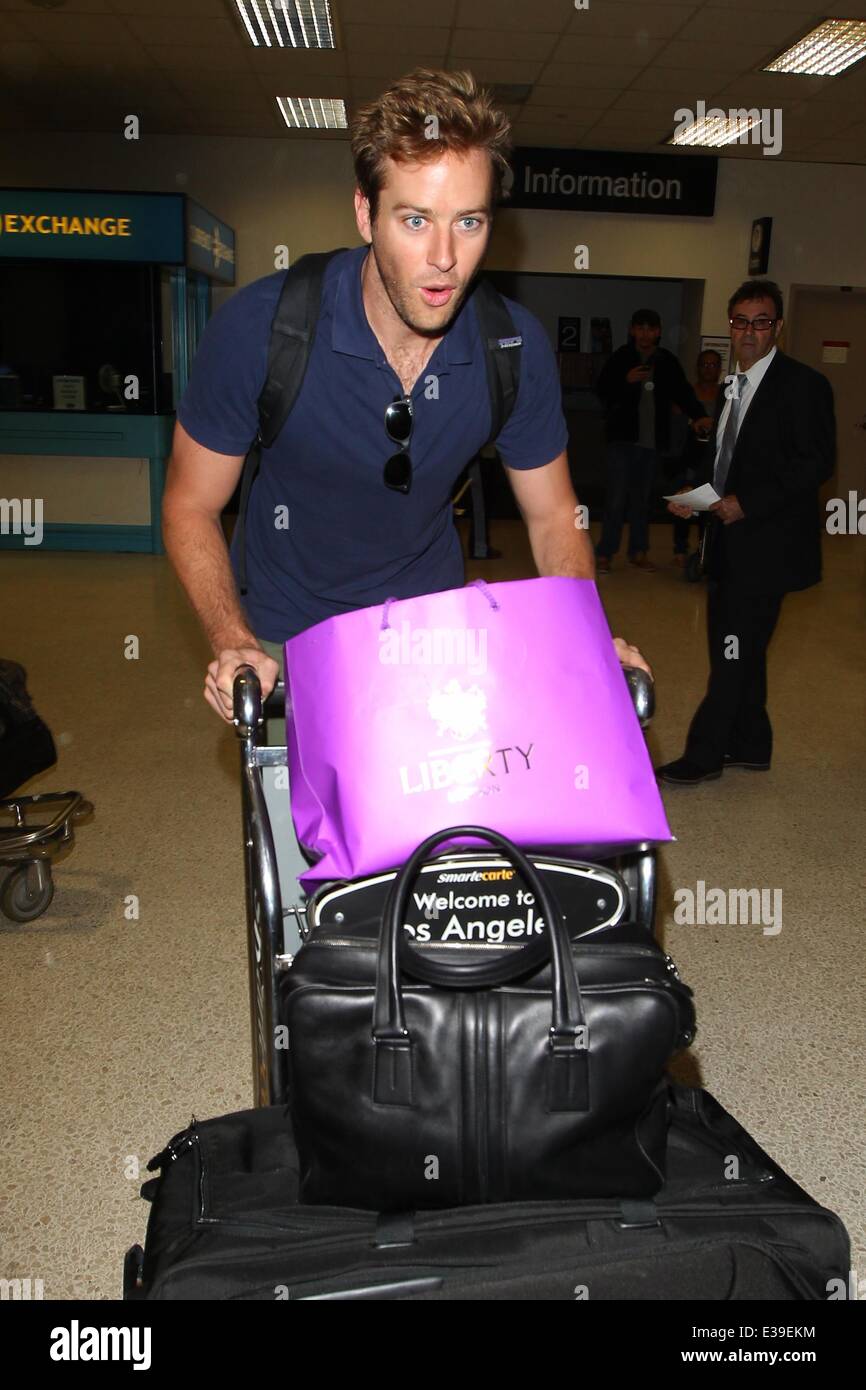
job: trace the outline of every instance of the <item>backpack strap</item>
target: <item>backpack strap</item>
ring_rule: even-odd
[[[320,307],[323,278],[327,263],[345,247],[333,251],[306,255],[293,264],[286,273],[271,326],[266,380],[258,400],[258,431],[245,459],[242,474],[237,525],[238,537],[238,573],[240,594],[246,594],[246,518],[251,490],[260,466],[262,449],[271,447],[282,430],[302,385],[313,344]]]
[[[515,405],[518,391],[521,361],[522,337],[517,331],[504,299],[489,281],[482,277],[478,281],[473,293],[484,350],[491,407],[491,432],[487,443],[493,443],[501,432]]]

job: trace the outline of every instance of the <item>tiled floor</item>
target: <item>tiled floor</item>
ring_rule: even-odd
[[[3,654],[26,665],[33,697],[60,743],[60,764],[26,790],[78,787],[96,804],[96,816],[56,868],[57,895],[45,916],[29,927],[1,926],[5,1102],[0,1138],[0,1277],[42,1278],[46,1297],[119,1297],[122,1252],[143,1235],[147,1209],[137,1195],[144,1163],[192,1114],[204,1117],[250,1104],[251,1085],[236,741],[200,698],[208,652],[164,557],[5,552],[0,555]],[[800,1183],[844,1217],[855,1243],[854,1266],[866,1277],[864,1134],[866,1110],[866,1018],[863,954],[866,645],[864,641],[864,546],[860,538],[827,538],[824,586],[787,600],[771,652],[770,683],[777,755],[770,775],[729,772],[721,781],[665,794],[676,842],[661,855],[659,931],[696,994],[700,1031],[684,1070],[701,1078]],[[613,628],[641,646],[656,668],[659,710],[649,738],[657,760],[679,755],[687,722],[705,682],[703,593],[667,566],[669,531],[654,527],[655,576],[619,567],[601,585]],[[673,892],[698,883],[783,890],[783,928],[773,936],[756,926],[686,926],[673,923]],[[509,558],[469,567],[490,579],[532,574],[522,525],[502,523],[492,537]],[[123,655],[130,635],[139,637],[138,660]]]

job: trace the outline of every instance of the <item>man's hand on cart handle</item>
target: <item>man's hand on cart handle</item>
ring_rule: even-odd
[[[233,683],[235,674],[240,667],[248,665],[255,669],[261,685],[262,702],[266,699],[273,689],[279,676],[279,663],[258,647],[246,646],[221,651],[218,657],[208,665],[204,691],[204,698],[226,723],[232,724],[233,714]]]
[[[612,638],[619,662],[626,667],[636,667],[643,670],[653,679],[653,674],[649,665],[636,646],[627,643],[623,638]]]

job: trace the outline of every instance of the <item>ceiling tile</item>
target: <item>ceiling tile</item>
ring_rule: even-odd
[[[697,11],[701,0],[684,0],[677,4],[640,4],[630,0],[624,0],[620,3],[612,4],[605,0],[604,3],[590,3],[587,9],[575,11],[568,30],[569,35],[618,35],[627,31],[634,33],[640,31],[646,33],[648,37],[670,38],[689,22],[691,15]]]
[[[480,30],[458,29],[455,33],[449,50],[452,61],[482,57],[513,59],[534,59],[545,60],[549,58],[557,41],[557,35],[542,33],[523,33],[511,30]]]
[[[820,89],[820,80],[796,75],[759,72],[749,72],[735,80],[720,87],[718,92],[740,92],[752,102],[768,105],[786,106],[810,97]]]
[[[399,64],[404,47],[413,51],[435,52],[441,50],[444,55],[447,48],[451,31],[446,27],[422,26],[407,28],[405,34],[395,34],[394,26],[367,24],[345,26],[345,46],[350,55],[373,54],[386,54]]]
[[[656,148],[652,142],[643,137],[629,139],[621,138],[610,134],[602,136],[595,132],[589,130],[579,143],[581,148],[602,152],[607,151],[619,151],[641,153],[651,147]]]
[[[171,44],[188,47],[198,47],[204,43],[211,47],[226,45],[245,45],[241,32],[229,18],[227,12],[209,19],[205,26],[199,18],[175,13],[170,15],[129,16],[124,22],[128,27],[128,31],[140,42],[146,45]]]
[[[521,125],[520,129],[515,131],[515,147],[570,148],[578,144],[583,137],[588,127],[584,125],[564,125],[555,126],[551,123],[545,124]]]
[[[681,91],[684,85],[691,89],[695,99],[704,94],[705,99],[719,88],[733,81],[737,75],[736,70],[732,68],[726,71],[711,70],[689,71],[679,68],[671,68],[653,65],[636,76],[630,87],[630,91],[668,92],[674,90]]]
[[[381,79],[361,78],[351,78],[350,84],[352,101],[355,105],[362,104],[372,101],[382,94],[383,84]]]
[[[459,0],[456,21],[457,27],[471,29],[506,29],[528,32],[562,34],[570,24],[574,14],[572,0],[526,0],[522,3],[504,3],[500,0]]]
[[[602,114],[594,124],[593,129],[637,139],[656,138],[662,135],[668,136],[671,129],[671,122],[659,117],[646,117],[638,120],[630,113],[608,111]]]
[[[619,88],[550,87],[542,85],[535,85],[524,109],[552,107],[568,110],[572,109],[576,110],[588,108],[598,110],[613,103],[619,94]]]
[[[638,91],[633,89],[619,95],[612,105],[612,109],[622,114],[630,114],[636,122],[644,114],[650,117],[666,117],[672,119],[673,112],[678,108],[694,101],[693,92],[672,88],[665,92],[656,92]]]
[[[735,72],[742,72],[758,65],[769,56],[771,45],[759,42],[742,42],[732,29],[729,39],[708,44],[673,40],[661,49],[657,56],[657,66],[667,68],[688,68],[699,74],[702,67],[711,61],[716,68],[728,67]]]
[[[195,69],[216,73],[235,73],[239,75],[250,75],[252,71],[246,52],[241,48],[227,46],[203,47],[196,52]],[[137,50],[142,56],[142,60],[161,70],[172,72],[190,70],[190,56],[188,48],[161,44],[145,47],[138,45]]]
[[[508,84],[515,83],[534,83],[538,78],[542,66],[540,62],[525,62],[489,59],[475,59],[471,64],[471,71],[478,81],[485,84],[498,83]]]
[[[63,6],[64,12],[71,14],[87,14],[91,15],[111,13],[113,9],[112,0],[64,0]],[[14,11],[32,13],[33,7],[29,0],[0,0],[0,11]]]
[[[803,79],[816,85],[811,100],[866,105],[866,64],[862,62],[849,71],[834,78],[818,79]]]
[[[544,66],[539,78],[539,83],[549,86],[572,86],[585,88],[607,88],[616,87],[620,89],[628,85],[637,77],[641,70],[640,66],[626,63],[610,64],[568,64],[557,62],[551,62]]]
[[[687,23],[677,37],[681,40],[714,43],[735,38],[745,30],[750,41],[780,50],[799,38],[809,23],[807,15],[799,15],[786,8],[750,14],[745,22],[740,12],[732,12],[731,7],[707,6],[698,11]]]
[[[45,46],[45,51],[55,55],[58,65],[70,73],[81,72],[92,73],[96,79],[101,74],[113,75],[126,72],[132,75],[147,77],[154,72],[154,65],[148,54],[140,45],[131,42],[127,45],[67,44],[55,46]]]
[[[39,11],[29,5],[16,12],[15,16],[19,26],[25,30],[28,38],[47,44],[80,43],[115,43],[122,44],[129,41],[130,33],[124,21],[108,13],[95,14],[67,13],[59,10]]]
[[[264,117],[251,115],[240,115],[228,121],[221,120],[218,115],[212,116],[208,113],[193,113],[190,124],[196,133],[214,137],[234,137],[263,138],[278,137],[280,132],[270,120]]]
[[[564,138],[570,138],[591,127],[592,120],[576,113],[562,113],[550,112],[545,120],[539,120],[537,112],[523,117],[514,125],[513,135],[514,143],[524,145],[533,143],[527,132],[545,130],[550,138],[558,141]]]
[[[785,89],[767,88],[760,75],[748,74],[714,91],[712,99],[707,104],[724,108],[733,107],[753,107],[775,110],[788,110],[800,104],[804,99],[804,90],[796,85],[790,85]]]
[[[259,91],[270,101],[275,101],[277,96],[313,96],[348,101],[352,94],[351,84],[349,78],[336,78],[318,79],[315,84],[315,91],[307,91],[305,78],[295,82],[290,90],[283,81],[258,76],[255,80]]]
[[[806,119],[812,122],[818,135],[824,129],[831,129],[829,125],[825,126],[825,116],[837,122],[836,129],[845,118],[850,124],[862,118],[862,107],[839,103],[820,102],[814,101],[804,102],[797,109],[797,117]]]
[[[365,53],[357,55],[350,53],[348,57],[348,76],[353,77],[378,79],[382,89],[404,76],[417,67],[441,69],[444,61],[443,53],[414,53],[395,55]]]
[[[627,30],[619,35],[589,36],[570,35],[560,40],[552,58],[554,63],[595,64],[613,64],[620,63],[644,65],[652,60],[665,46],[665,39],[651,39],[642,31]]]
[[[730,9],[738,11],[763,12],[782,11],[799,16],[804,24],[811,23],[816,25],[832,6],[815,5],[814,0],[725,0]],[[842,0],[834,7],[845,17],[852,18],[863,17],[866,12],[866,0]]]
[[[190,70],[185,73],[175,72],[171,75],[172,88],[178,92],[229,101],[241,106],[246,104],[252,108],[257,102],[263,99],[263,92],[255,78],[247,83],[234,81],[232,74],[212,73],[202,69]]]
[[[3,44],[5,45],[11,41],[28,40],[30,36],[25,25],[13,14],[4,14],[2,22],[2,30]]]
[[[404,0],[336,0],[333,6],[338,22],[345,27],[354,24],[387,25],[398,28],[407,27],[423,27],[430,24],[432,18],[440,26],[450,27],[454,21],[457,0],[437,0],[434,13],[428,5],[414,5]]]
[[[181,9],[185,17],[193,17],[199,20],[225,16],[227,11],[234,12],[236,7],[233,0],[107,0],[112,10],[118,15],[148,17],[152,15],[176,16]],[[87,6],[91,0],[78,0],[83,6]]]
[[[4,81],[14,81],[25,80],[29,77],[49,68],[56,68],[57,61],[44,46],[32,41],[14,41],[0,46],[0,74]]]
[[[278,74],[282,80],[285,74],[290,79],[295,75],[305,74],[312,76],[347,76],[347,53],[341,50],[304,50],[268,49],[248,47],[245,51],[246,60],[250,69],[260,74]]]

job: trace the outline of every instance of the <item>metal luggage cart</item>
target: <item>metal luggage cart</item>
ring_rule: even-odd
[[[0,800],[0,865],[13,867],[0,888],[0,911],[13,922],[26,923],[33,921],[45,912],[55,894],[50,860],[62,847],[71,845],[74,839],[73,826],[92,815],[93,807],[77,790],[58,793],[43,793]],[[49,811],[48,819],[34,822],[27,816],[44,808]],[[2,823],[11,817],[11,824]]]
[[[325,885],[307,903],[297,882],[287,870],[280,851],[280,827],[290,823],[286,746],[265,743],[265,721],[285,714],[285,688],[281,680],[263,704],[258,676],[252,667],[242,667],[235,675],[233,690],[233,721],[241,746],[241,787],[254,1089],[254,1105],[285,1104],[287,1092],[286,1050],[278,1045],[280,973],[288,969],[320,904],[327,898],[333,899],[346,885]],[[627,853],[608,858],[549,860],[551,864],[618,887],[622,916],[654,934],[656,884],[656,855],[652,846],[639,846]],[[654,712],[654,692],[651,680],[634,667],[624,672],[642,728],[646,728]],[[489,846],[482,851],[462,850],[434,856],[437,865],[446,861],[465,866],[475,859],[490,858]],[[392,876],[387,873],[352,882],[352,889],[384,884]]]

